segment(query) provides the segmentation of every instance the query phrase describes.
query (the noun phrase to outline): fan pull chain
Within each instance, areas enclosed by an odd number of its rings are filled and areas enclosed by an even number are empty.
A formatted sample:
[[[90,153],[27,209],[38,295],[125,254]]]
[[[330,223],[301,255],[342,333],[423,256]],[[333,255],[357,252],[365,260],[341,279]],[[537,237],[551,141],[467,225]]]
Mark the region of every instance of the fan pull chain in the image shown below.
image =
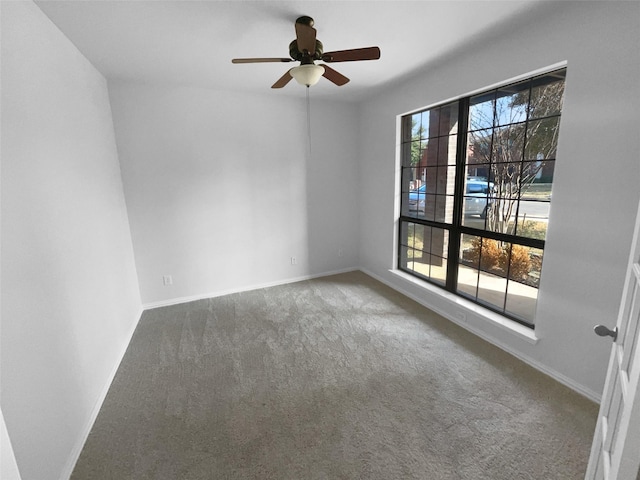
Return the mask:
[[[312,153],[311,144],[311,122],[310,105],[310,101],[309,86],[307,86],[306,91],[306,95],[307,117],[307,124],[308,144],[308,148],[309,158],[311,158],[311,151]]]

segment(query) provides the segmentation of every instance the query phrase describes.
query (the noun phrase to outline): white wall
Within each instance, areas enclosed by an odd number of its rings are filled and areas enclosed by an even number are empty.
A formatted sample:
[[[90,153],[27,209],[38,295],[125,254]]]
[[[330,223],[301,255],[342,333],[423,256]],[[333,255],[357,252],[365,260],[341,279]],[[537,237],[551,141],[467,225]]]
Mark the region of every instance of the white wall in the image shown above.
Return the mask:
[[[640,64],[639,60],[640,4],[636,2],[557,2],[543,7],[484,42],[468,46],[403,83],[391,87],[362,104],[360,115],[363,151],[361,158],[362,183],[368,187],[361,189],[360,260],[362,267],[394,286],[422,299],[431,306],[454,315],[464,309],[455,302],[425,291],[389,272],[394,267],[395,197],[397,184],[395,180],[396,116],[411,110],[443,101],[561,61],[569,61],[553,191],[553,200],[540,288],[535,332],[541,340],[532,345],[467,310],[467,325],[513,352],[530,360],[593,398],[598,398],[602,390],[611,343],[592,334],[592,327],[599,323],[615,325],[638,199],[640,98],[637,93]]]
[[[300,98],[282,97],[265,85],[265,95],[255,96],[195,88],[156,86],[115,82],[109,86],[142,299],[147,306],[241,290],[316,274],[357,267],[357,147],[355,109],[337,103],[315,102],[311,92],[312,155],[308,154],[306,102],[304,88],[293,84],[286,88],[300,88]],[[173,285],[163,286],[163,275],[172,275]],[[291,266],[291,257],[295,257],[297,264]]]
[[[68,478],[95,414],[138,319],[141,306],[116,149],[106,81],[32,2],[2,2],[2,131],[1,219],[2,223],[1,362],[1,406],[22,478],[31,480]]]

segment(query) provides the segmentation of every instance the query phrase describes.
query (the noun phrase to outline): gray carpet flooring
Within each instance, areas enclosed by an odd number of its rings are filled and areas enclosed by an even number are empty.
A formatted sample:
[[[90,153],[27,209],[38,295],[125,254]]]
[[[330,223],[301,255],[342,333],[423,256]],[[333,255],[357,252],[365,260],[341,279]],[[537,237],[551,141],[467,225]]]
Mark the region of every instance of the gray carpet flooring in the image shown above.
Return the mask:
[[[583,479],[597,414],[598,406],[497,348],[485,342],[362,273],[354,272],[145,311],[75,468],[73,480],[106,479],[491,479]]]

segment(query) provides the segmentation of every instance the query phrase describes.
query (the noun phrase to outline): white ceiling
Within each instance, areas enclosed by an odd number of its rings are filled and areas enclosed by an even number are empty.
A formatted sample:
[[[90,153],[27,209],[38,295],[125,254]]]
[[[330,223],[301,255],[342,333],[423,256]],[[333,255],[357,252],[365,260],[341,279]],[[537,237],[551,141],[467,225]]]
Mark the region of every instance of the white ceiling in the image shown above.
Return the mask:
[[[315,96],[347,100],[360,98],[372,89],[404,76],[466,45],[491,38],[519,18],[526,18],[541,2],[537,0],[517,1],[184,1],[40,0],[36,2],[41,9],[78,48],[107,78],[265,93],[270,91],[275,95],[304,95],[304,87],[292,82],[279,91],[269,87],[294,63],[231,64],[233,57],[288,57],[288,44],[295,38],[294,22],[299,15],[308,15],[314,18],[318,39],[323,42],[325,51],[374,46],[380,46],[381,60],[331,64],[352,81],[339,88],[324,79],[313,88]]]

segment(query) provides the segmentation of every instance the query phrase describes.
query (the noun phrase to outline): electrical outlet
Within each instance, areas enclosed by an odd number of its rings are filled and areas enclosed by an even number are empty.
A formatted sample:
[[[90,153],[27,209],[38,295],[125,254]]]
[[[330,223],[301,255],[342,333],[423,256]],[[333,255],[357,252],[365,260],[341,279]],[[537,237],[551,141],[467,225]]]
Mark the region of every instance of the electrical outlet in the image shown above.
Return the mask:
[[[173,284],[172,276],[170,275],[164,275],[163,278],[163,285],[167,286]]]
[[[291,257],[291,265],[296,265],[297,263],[296,257]]]

